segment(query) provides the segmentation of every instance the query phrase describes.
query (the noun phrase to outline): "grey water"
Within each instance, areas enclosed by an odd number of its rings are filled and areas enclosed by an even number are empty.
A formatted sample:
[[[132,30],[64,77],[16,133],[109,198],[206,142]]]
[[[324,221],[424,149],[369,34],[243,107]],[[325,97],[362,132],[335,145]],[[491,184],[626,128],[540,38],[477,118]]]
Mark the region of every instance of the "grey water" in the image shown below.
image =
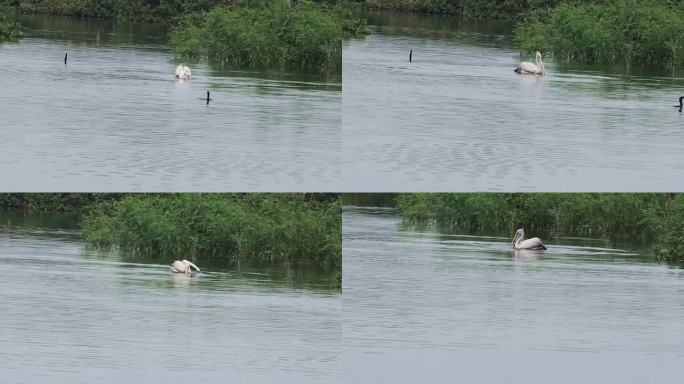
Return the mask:
[[[345,206],[343,214],[343,289],[344,293],[343,332],[344,381],[348,383],[476,382],[481,383],[669,383],[679,381],[684,352],[684,275],[682,271],[655,263],[645,244],[621,245],[598,239],[561,238],[545,239],[548,251],[511,252],[511,236],[460,233],[431,226],[416,226],[403,222],[393,208],[365,208]]]
[[[345,42],[343,46],[343,121],[344,189],[349,192],[422,191],[669,191],[684,188],[684,114],[672,107],[684,93],[684,73],[664,68],[582,65],[545,56],[546,76],[518,75],[512,71],[522,61],[533,61],[532,57],[521,56],[513,37],[513,24],[496,21],[460,21],[455,18],[387,13],[367,13],[372,33],[368,37]],[[411,49],[413,60],[408,62]]]
[[[0,288],[4,298],[0,301],[0,374],[3,383],[62,383],[91,382],[112,383],[189,382],[206,383],[333,383],[341,381],[341,295],[316,276],[290,273],[285,269],[225,266],[215,263],[200,263],[203,272],[190,277],[170,273],[169,263],[129,257],[117,251],[94,250],[84,245],[75,216],[28,214],[1,211],[0,216]]]
[[[179,62],[168,43],[168,27],[154,24],[118,24],[110,21],[24,15],[22,20],[27,36],[18,42],[0,44],[0,133],[0,188],[4,191],[191,191],[242,191],[336,190],[340,176],[341,136],[341,81],[339,75],[329,75],[232,69],[190,63],[193,79],[183,82],[175,80],[175,67]],[[213,101],[206,105],[206,91],[210,91]],[[65,52],[69,58],[64,66]]]

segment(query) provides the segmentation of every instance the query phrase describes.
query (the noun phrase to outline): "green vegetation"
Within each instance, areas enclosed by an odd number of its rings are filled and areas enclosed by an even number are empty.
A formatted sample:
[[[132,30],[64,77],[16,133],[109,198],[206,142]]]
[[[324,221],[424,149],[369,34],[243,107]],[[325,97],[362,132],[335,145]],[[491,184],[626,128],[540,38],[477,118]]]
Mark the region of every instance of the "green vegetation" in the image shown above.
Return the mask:
[[[22,29],[20,23],[14,21],[12,17],[16,10],[12,8],[0,6],[0,41],[12,40],[16,40],[24,36],[23,35]]]
[[[83,215],[81,224],[86,241],[97,247],[117,246],[128,254],[149,257],[179,258],[240,260],[269,263],[285,263],[297,266],[318,268],[332,275],[331,279],[341,280],[341,204],[338,195],[333,194],[137,194],[50,193],[1,193],[0,208],[19,209],[38,211],[79,213]]]
[[[313,265],[329,270],[341,270],[341,211],[339,197],[332,195],[270,194],[144,194],[126,196],[110,204],[98,205],[87,214],[82,224],[85,239],[92,244],[106,247],[114,245],[131,253],[145,256],[163,255],[169,258],[224,258],[232,260],[283,262],[299,265]]]
[[[535,13],[527,17],[516,29],[516,38],[524,51],[540,50],[560,58],[571,59],[587,63],[603,63],[652,64],[667,65],[673,68],[680,66],[684,60],[684,7],[678,2],[622,0],[611,0],[606,2],[594,3],[563,3],[552,9],[549,14]]]
[[[0,208],[13,209],[19,209],[33,211],[62,212],[82,213],[94,205],[109,203],[123,198],[126,194],[108,193],[0,193]]]
[[[442,0],[361,0],[356,2],[367,8],[375,10],[390,10],[437,14],[456,14],[468,18],[489,18],[512,19],[521,17],[526,11],[531,10],[549,9],[560,1],[558,0]]]
[[[109,18],[117,18],[125,20],[166,21],[191,13],[199,13],[204,12],[219,4],[229,3],[224,0],[0,0],[0,4],[16,7],[23,13],[32,14],[45,14],[84,17]]]
[[[412,193],[397,196],[397,205],[405,219],[415,222],[431,222],[469,231],[510,231],[523,226],[528,232],[540,235],[589,236],[616,239],[629,238],[656,243],[655,253],[658,259],[673,264],[684,264],[684,196],[677,194],[580,193],[535,193],[515,194],[493,193],[442,193],[436,194]]]
[[[341,71],[342,39],[365,32],[365,23],[355,19],[341,8],[335,8],[306,1],[299,1],[290,7],[288,2],[280,0],[237,0],[233,5],[226,7],[216,7],[203,17],[187,17],[172,33],[172,42],[178,54],[189,59],[205,59],[213,63],[247,67],[270,68],[292,68],[302,70]]]
[[[0,6],[11,7],[24,13],[150,21],[169,22],[176,23],[171,36],[172,43],[177,53],[189,60],[206,60],[212,63],[239,67],[291,69],[328,72],[341,71],[342,39],[369,34],[365,21],[353,16],[351,10],[334,0],[112,0],[0,0]],[[19,24],[7,22],[0,14],[0,39],[19,37]]]

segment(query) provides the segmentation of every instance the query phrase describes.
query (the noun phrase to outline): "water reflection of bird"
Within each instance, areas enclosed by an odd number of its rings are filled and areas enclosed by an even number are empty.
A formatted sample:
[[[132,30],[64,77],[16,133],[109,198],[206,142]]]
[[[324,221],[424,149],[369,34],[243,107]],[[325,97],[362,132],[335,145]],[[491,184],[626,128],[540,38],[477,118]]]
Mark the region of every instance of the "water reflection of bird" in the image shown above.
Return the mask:
[[[540,239],[536,237],[524,240],[523,241],[524,235],[524,229],[520,227],[516,232],[511,244],[514,249],[542,250],[546,250],[547,249]]]
[[[513,259],[516,261],[526,261],[535,260],[539,258],[540,253],[535,250],[527,249],[513,249]]]
[[[184,80],[189,80],[191,77],[191,70],[186,66],[182,64],[181,64],[177,66],[175,74],[177,79]]]
[[[513,71],[520,74],[541,74],[541,75],[545,74],[545,70],[544,65],[542,60],[542,56],[540,51],[535,51],[535,59],[536,63],[526,62],[521,62],[519,66]]]
[[[679,103],[678,105],[674,105],[675,108],[679,108],[679,112],[682,112],[684,105],[684,96],[681,96],[679,99]]]
[[[191,262],[187,260],[176,260],[171,264],[171,268],[172,272],[177,273],[183,273],[187,275],[191,274],[195,272],[200,272],[200,269],[196,265]]]

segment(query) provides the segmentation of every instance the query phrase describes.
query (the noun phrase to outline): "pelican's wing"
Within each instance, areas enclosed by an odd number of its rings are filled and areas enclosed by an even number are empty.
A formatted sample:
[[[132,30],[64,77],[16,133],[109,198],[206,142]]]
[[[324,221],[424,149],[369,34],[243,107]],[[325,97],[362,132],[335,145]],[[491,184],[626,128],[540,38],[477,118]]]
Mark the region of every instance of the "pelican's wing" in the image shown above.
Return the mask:
[[[186,73],[187,71],[187,76],[190,77],[192,75],[191,71],[189,67],[185,67]]]
[[[177,272],[185,272],[186,268],[187,268],[185,264],[181,261],[177,260],[171,264],[171,267],[172,271]]]
[[[183,264],[184,262],[185,264],[199,272],[200,270],[196,265],[189,261],[185,260],[183,260]]]
[[[535,248],[539,248],[544,246],[540,238],[535,237],[528,239],[524,240],[519,243],[519,248],[531,249]]]
[[[529,62],[522,62],[519,66],[520,70],[523,72],[533,73],[537,73],[538,72],[538,68],[536,64]]]

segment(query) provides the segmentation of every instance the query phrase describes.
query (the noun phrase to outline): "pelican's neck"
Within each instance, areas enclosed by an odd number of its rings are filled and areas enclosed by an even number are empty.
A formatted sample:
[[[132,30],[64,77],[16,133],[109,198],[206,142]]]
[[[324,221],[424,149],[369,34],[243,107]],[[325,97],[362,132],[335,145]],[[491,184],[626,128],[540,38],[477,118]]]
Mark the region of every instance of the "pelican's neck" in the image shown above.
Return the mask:
[[[684,104],[684,96],[681,96],[679,99],[679,107],[682,108]]]

